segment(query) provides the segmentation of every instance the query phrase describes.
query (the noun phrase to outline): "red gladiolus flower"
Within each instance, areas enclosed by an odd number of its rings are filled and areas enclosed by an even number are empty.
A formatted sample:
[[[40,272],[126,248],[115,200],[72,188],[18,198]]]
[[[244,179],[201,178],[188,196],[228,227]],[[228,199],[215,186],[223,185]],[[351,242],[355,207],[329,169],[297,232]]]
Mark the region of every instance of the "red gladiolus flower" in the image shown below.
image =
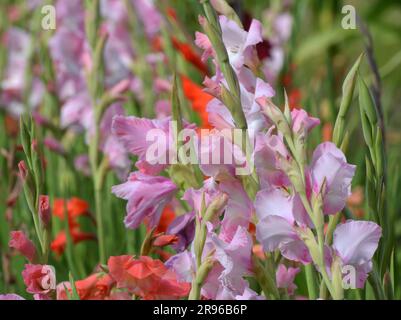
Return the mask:
[[[191,46],[178,40],[177,38],[173,37],[172,36],[171,40],[174,47],[177,50],[183,55],[184,59],[190,63],[194,66],[202,73],[206,75],[208,74],[208,70],[206,65],[202,62],[201,57],[195,52]]]
[[[157,227],[154,232],[154,234],[166,233],[168,227],[175,218],[175,213],[172,208],[171,205],[167,205],[163,210],[159,223]]]
[[[67,212],[69,227],[69,229],[73,243],[76,244],[86,240],[95,240],[96,236],[91,233],[81,231],[77,218],[81,216],[89,216],[89,206],[87,202],[81,199],[74,197],[67,201],[67,204],[64,199],[55,199],[53,206],[53,214],[63,220],[65,216],[65,208],[67,208]],[[64,251],[66,246],[67,240],[66,236],[65,231],[60,231],[55,238],[51,244],[51,248],[56,254],[61,255]]]
[[[53,214],[63,220],[65,215],[64,212],[65,208],[67,208],[67,212],[68,216],[69,219],[78,217],[88,215],[89,210],[89,206],[87,202],[83,200],[76,197],[72,197],[66,204],[64,199],[56,199],[54,200],[53,209]]]
[[[111,276],[107,274],[101,274],[97,273],[91,275],[84,279],[76,281],[75,284],[80,300],[103,300],[108,299],[115,284],[115,282]],[[57,287],[57,300],[67,300],[68,298],[66,291],[66,287],[70,293],[72,293],[71,286],[69,282],[62,282]]]
[[[70,232],[73,244],[77,244],[86,240],[96,240],[96,236],[94,234],[86,232],[83,232],[80,230],[78,225],[74,227],[71,228],[71,224],[70,227]],[[67,239],[65,231],[60,231],[52,242],[51,245],[51,250],[57,254],[62,255],[65,249],[67,243]]]
[[[147,256],[142,256],[137,259],[127,255],[123,256],[115,256],[109,258],[108,265],[110,271],[110,275],[116,280],[118,288],[126,288],[132,293],[141,297],[146,300],[167,299],[177,299],[188,295],[190,288],[190,284],[185,282],[178,282],[176,274],[170,270],[159,260],[155,260]]]
[[[208,121],[208,113],[206,110],[207,104],[214,98],[212,96],[202,90],[202,87],[196,84],[189,79],[185,76],[181,76],[182,80],[183,90],[186,97],[190,101],[192,105],[193,110],[197,112],[200,116],[203,128],[212,128]]]

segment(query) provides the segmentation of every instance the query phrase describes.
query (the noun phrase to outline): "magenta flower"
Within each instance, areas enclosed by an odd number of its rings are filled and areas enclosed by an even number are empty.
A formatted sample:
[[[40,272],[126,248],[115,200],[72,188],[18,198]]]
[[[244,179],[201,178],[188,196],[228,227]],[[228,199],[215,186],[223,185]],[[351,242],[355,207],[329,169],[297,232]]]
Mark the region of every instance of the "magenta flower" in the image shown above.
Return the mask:
[[[281,264],[280,264],[276,272],[276,284],[278,288],[282,288],[286,290],[289,295],[293,295],[294,292],[297,287],[294,283],[295,276],[300,272],[300,268],[296,268],[288,267],[288,269],[285,265]]]
[[[310,168],[310,172],[312,183],[312,191],[316,194],[322,191],[323,203],[323,210],[325,214],[333,214],[342,210],[345,206],[347,197],[351,194],[351,182],[355,172],[356,166],[347,163],[346,158],[342,151],[336,147],[332,142],[326,142],[319,145],[315,150],[313,154],[312,163]]]
[[[169,179],[164,177],[152,176],[139,172],[132,172],[125,183],[112,187],[112,192],[118,197],[128,201],[127,206],[127,215],[124,220],[125,226],[131,229],[136,229],[145,218],[149,220],[149,227],[155,227],[159,222],[161,214],[165,206],[172,198],[177,189],[174,183]]]
[[[290,260],[297,261],[307,264],[311,262],[309,251],[304,243],[301,239],[298,233],[297,228],[305,226],[303,222],[307,220],[305,211],[302,205],[295,196],[291,196],[279,189],[266,189],[258,192],[255,201],[255,208],[259,221],[256,227],[256,236],[258,240],[262,245],[265,251],[270,252],[279,249],[284,257]]]
[[[35,261],[36,254],[36,250],[35,246],[32,242],[32,241],[27,238],[23,231],[11,231],[10,236],[9,247],[16,249],[17,251],[25,257],[31,262]]]
[[[380,239],[382,235],[382,230],[380,226],[373,222],[367,221],[358,221],[348,220],[346,223],[338,225],[333,234],[333,248],[335,252],[341,259],[343,263],[343,266],[349,265],[354,267],[356,271],[356,288],[363,288],[369,272],[372,270],[372,263],[371,261],[376,250]]]
[[[49,265],[40,265],[26,264],[25,268],[22,272],[22,277],[23,275],[24,282],[27,287],[27,292],[33,294],[45,295],[47,296],[51,293],[56,289],[56,281],[55,272],[53,267]]]

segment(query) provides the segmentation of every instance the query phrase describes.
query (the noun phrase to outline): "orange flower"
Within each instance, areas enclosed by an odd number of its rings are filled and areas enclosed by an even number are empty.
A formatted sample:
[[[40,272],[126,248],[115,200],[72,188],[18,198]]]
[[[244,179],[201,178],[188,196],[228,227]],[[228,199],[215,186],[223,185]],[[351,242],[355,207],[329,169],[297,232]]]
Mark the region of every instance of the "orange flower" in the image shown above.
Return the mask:
[[[172,36],[171,40],[174,47],[177,50],[183,55],[184,59],[190,63],[194,66],[202,73],[206,76],[208,74],[208,70],[207,66],[203,62],[200,57],[193,49],[190,45],[180,41],[176,38]]]
[[[79,296],[81,300],[102,300],[109,299],[111,295],[111,291],[115,285],[115,282],[111,276],[107,274],[93,274],[83,280],[79,280],[75,282],[76,289]],[[62,283],[58,286],[57,291],[57,300],[67,300],[67,296],[66,292],[65,287],[71,292],[72,292],[70,284],[68,283]]]
[[[52,242],[50,247],[52,251],[59,255],[62,255],[65,249],[67,243],[67,239],[65,231],[60,231]],[[72,229],[70,225],[70,232],[72,240],[73,243],[76,244],[86,240],[94,240],[97,238],[94,234],[86,232],[81,232],[83,231],[79,230],[79,226],[73,228]]]
[[[70,219],[75,218],[81,216],[88,215],[89,210],[89,206],[87,202],[83,200],[76,197],[74,197],[69,200],[68,201],[66,206],[66,204],[64,199],[55,199],[53,205],[53,211],[54,215],[58,217],[62,220],[64,219],[65,215],[64,211],[67,206],[67,208],[68,218]]]
[[[193,110],[197,112],[200,116],[203,128],[212,128],[208,121],[208,114],[206,110],[208,102],[214,98],[210,95],[202,90],[202,87],[192,82],[187,76],[181,75],[182,80],[183,90],[186,98],[190,101],[192,105]]]
[[[95,240],[96,238],[94,234],[81,231],[77,218],[81,216],[89,216],[89,206],[87,202],[83,200],[76,197],[74,197],[67,201],[67,202],[63,199],[55,199],[53,205],[53,214],[63,220],[65,216],[65,209],[67,206],[67,212],[69,228],[69,231],[71,235],[72,241],[75,244],[87,240]],[[67,240],[66,234],[64,229],[57,234],[56,238],[52,241],[51,246],[52,251],[59,255],[63,254],[66,246]]]
[[[109,258],[108,267],[111,275],[117,283],[117,288],[126,288],[134,294],[141,297],[146,300],[167,299],[177,299],[188,295],[190,288],[190,284],[185,282],[178,282],[176,274],[170,270],[159,260],[155,260],[147,256],[142,256],[137,259],[127,255],[121,256],[113,256]]]
[[[173,210],[171,205],[167,205],[164,209],[161,216],[160,221],[157,227],[154,232],[155,234],[164,233],[168,230],[167,229],[171,223],[175,218],[175,213]]]

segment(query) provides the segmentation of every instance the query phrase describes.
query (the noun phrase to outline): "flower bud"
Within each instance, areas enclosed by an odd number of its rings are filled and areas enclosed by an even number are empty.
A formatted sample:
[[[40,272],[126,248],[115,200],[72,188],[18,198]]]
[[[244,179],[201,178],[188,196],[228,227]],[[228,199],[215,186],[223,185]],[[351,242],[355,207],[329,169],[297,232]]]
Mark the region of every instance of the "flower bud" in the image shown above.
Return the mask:
[[[45,195],[41,195],[39,198],[39,216],[41,221],[45,228],[49,225],[51,217],[51,210],[49,200],[49,196]]]
[[[28,174],[28,169],[27,169],[25,161],[24,162],[23,160],[18,163],[19,175],[22,181],[25,182],[27,178]]]
[[[11,231],[10,236],[9,247],[13,248],[16,250],[25,257],[32,263],[35,259],[36,253],[36,249],[34,245],[31,240],[29,240],[23,231]]]

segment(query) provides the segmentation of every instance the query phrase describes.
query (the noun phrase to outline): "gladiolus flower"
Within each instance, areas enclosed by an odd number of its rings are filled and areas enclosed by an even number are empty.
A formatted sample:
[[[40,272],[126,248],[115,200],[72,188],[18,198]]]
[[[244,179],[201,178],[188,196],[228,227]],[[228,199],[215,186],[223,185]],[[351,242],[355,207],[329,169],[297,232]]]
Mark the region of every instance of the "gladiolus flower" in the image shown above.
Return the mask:
[[[208,113],[206,108],[208,104],[214,97],[203,91],[201,86],[199,86],[193,82],[186,76],[181,76],[182,84],[184,93],[186,98],[191,102],[193,110],[197,112],[201,118],[202,128],[212,128],[208,121]]]
[[[53,205],[53,214],[58,217],[62,220],[64,220],[65,214],[65,209],[67,209],[68,218],[71,219],[76,218],[80,216],[84,216],[88,215],[89,209],[89,204],[85,201],[76,197],[74,197],[69,200],[68,199],[67,204],[64,199],[55,199]]]
[[[24,298],[16,294],[0,294],[0,300],[25,300]]]
[[[163,177],[157,177],[148,175],[138,172],[134,172],[130,174],[127,182],[113,187],[112,192],[118,197],[128,201],[127,206],[127,215],[124,221],[126,227],[132,229],[138,228],[141,222],[146,218],[151,229],[159,223],[162,212],[165,206],[171,199],[177,189],[175,185],[170,179]]]
[[[115,282],[110,275],[106,274],[93,274],[88,277],[82,280],[75,281],[75,286],[80,299],[81,300],[105,300],[109,298],[111,294],[111,291],[115,285]],[[72,294],[71,284],[68,282],[64,282],[57,285],[57,300],[67,300],[68,298],[66,291],[66,288]]]
[[[167,299],[177,299],[188,295],[190,288],[190,284],[185,282],[179,282],[175,273],[167,268],[160,260],[155,260],[147,256],[142,256],[138,259],[134,259],[130,256],[115,256],[109,258],[108,265],[110,271],[110,275],[117,281],[117,288],[128,288],[132,293],[141,297],[146,300]]]
[[[26,236],[23,231],[11,231],[10,236],[9,247],[16,249],[19,253],[26,257],[30,262],[33,262],[35,258],[36,254],[36,249],[33,243]]]
[[[351,182],[355,172],[356,166],[347,163],[346,158],[342,151],[336,147],[332,142],[326,142],[319,145],[315,150],[313,154],[311,167],[310,169],[312,181],[312,189],[315,194],[322,192],[323,204],[323,210],[325,214],[333,214],[342,210],[345,206],[347,198],[351,193]]]
[[[55,272],[53,267],[49,265],[37,265],[27,264],[22,272],[22,277],[23,275],[24,282],[27,287],[27,291],[28,293],[45,295],[49,295],[52,291],[56,289],[56,281]]]
[[[356,221],[350,220],[345,223],[338,225],[333,234],[333,248],[335,252],[341,259],[344,266],[354,266],[356,273],[356,282],[355,284],[357,288],[363,288],[369,272],[372,270],[372,258],[378,246],[379,241],[382,235],[382,228],[375,223],[368,221]]]
[[[45,195],[41,195],[39,198],[39,216],[44,226],[46,227],[49,225],[51,217],[51,210],[49,200],[49,196]]]
[[[293,295],[294,292],[297,287],[294,283],[295,276],[300,272],[300,268],[296,268],[288,267],[288,269],[285,265],[281,264],[280,264],[276,272],[276,283],[278,288],[282,288],[286,290],[289,295]]]
[[[183,55],[184,59],[195,66],[198,70],[204,74],[207,74],[208,72],[207,66],[204,64],[199,56],[193,49],[189,44],[184,43],[180,41],[176,38],[172,36],[171,40],[174,47],[176,49]]]

